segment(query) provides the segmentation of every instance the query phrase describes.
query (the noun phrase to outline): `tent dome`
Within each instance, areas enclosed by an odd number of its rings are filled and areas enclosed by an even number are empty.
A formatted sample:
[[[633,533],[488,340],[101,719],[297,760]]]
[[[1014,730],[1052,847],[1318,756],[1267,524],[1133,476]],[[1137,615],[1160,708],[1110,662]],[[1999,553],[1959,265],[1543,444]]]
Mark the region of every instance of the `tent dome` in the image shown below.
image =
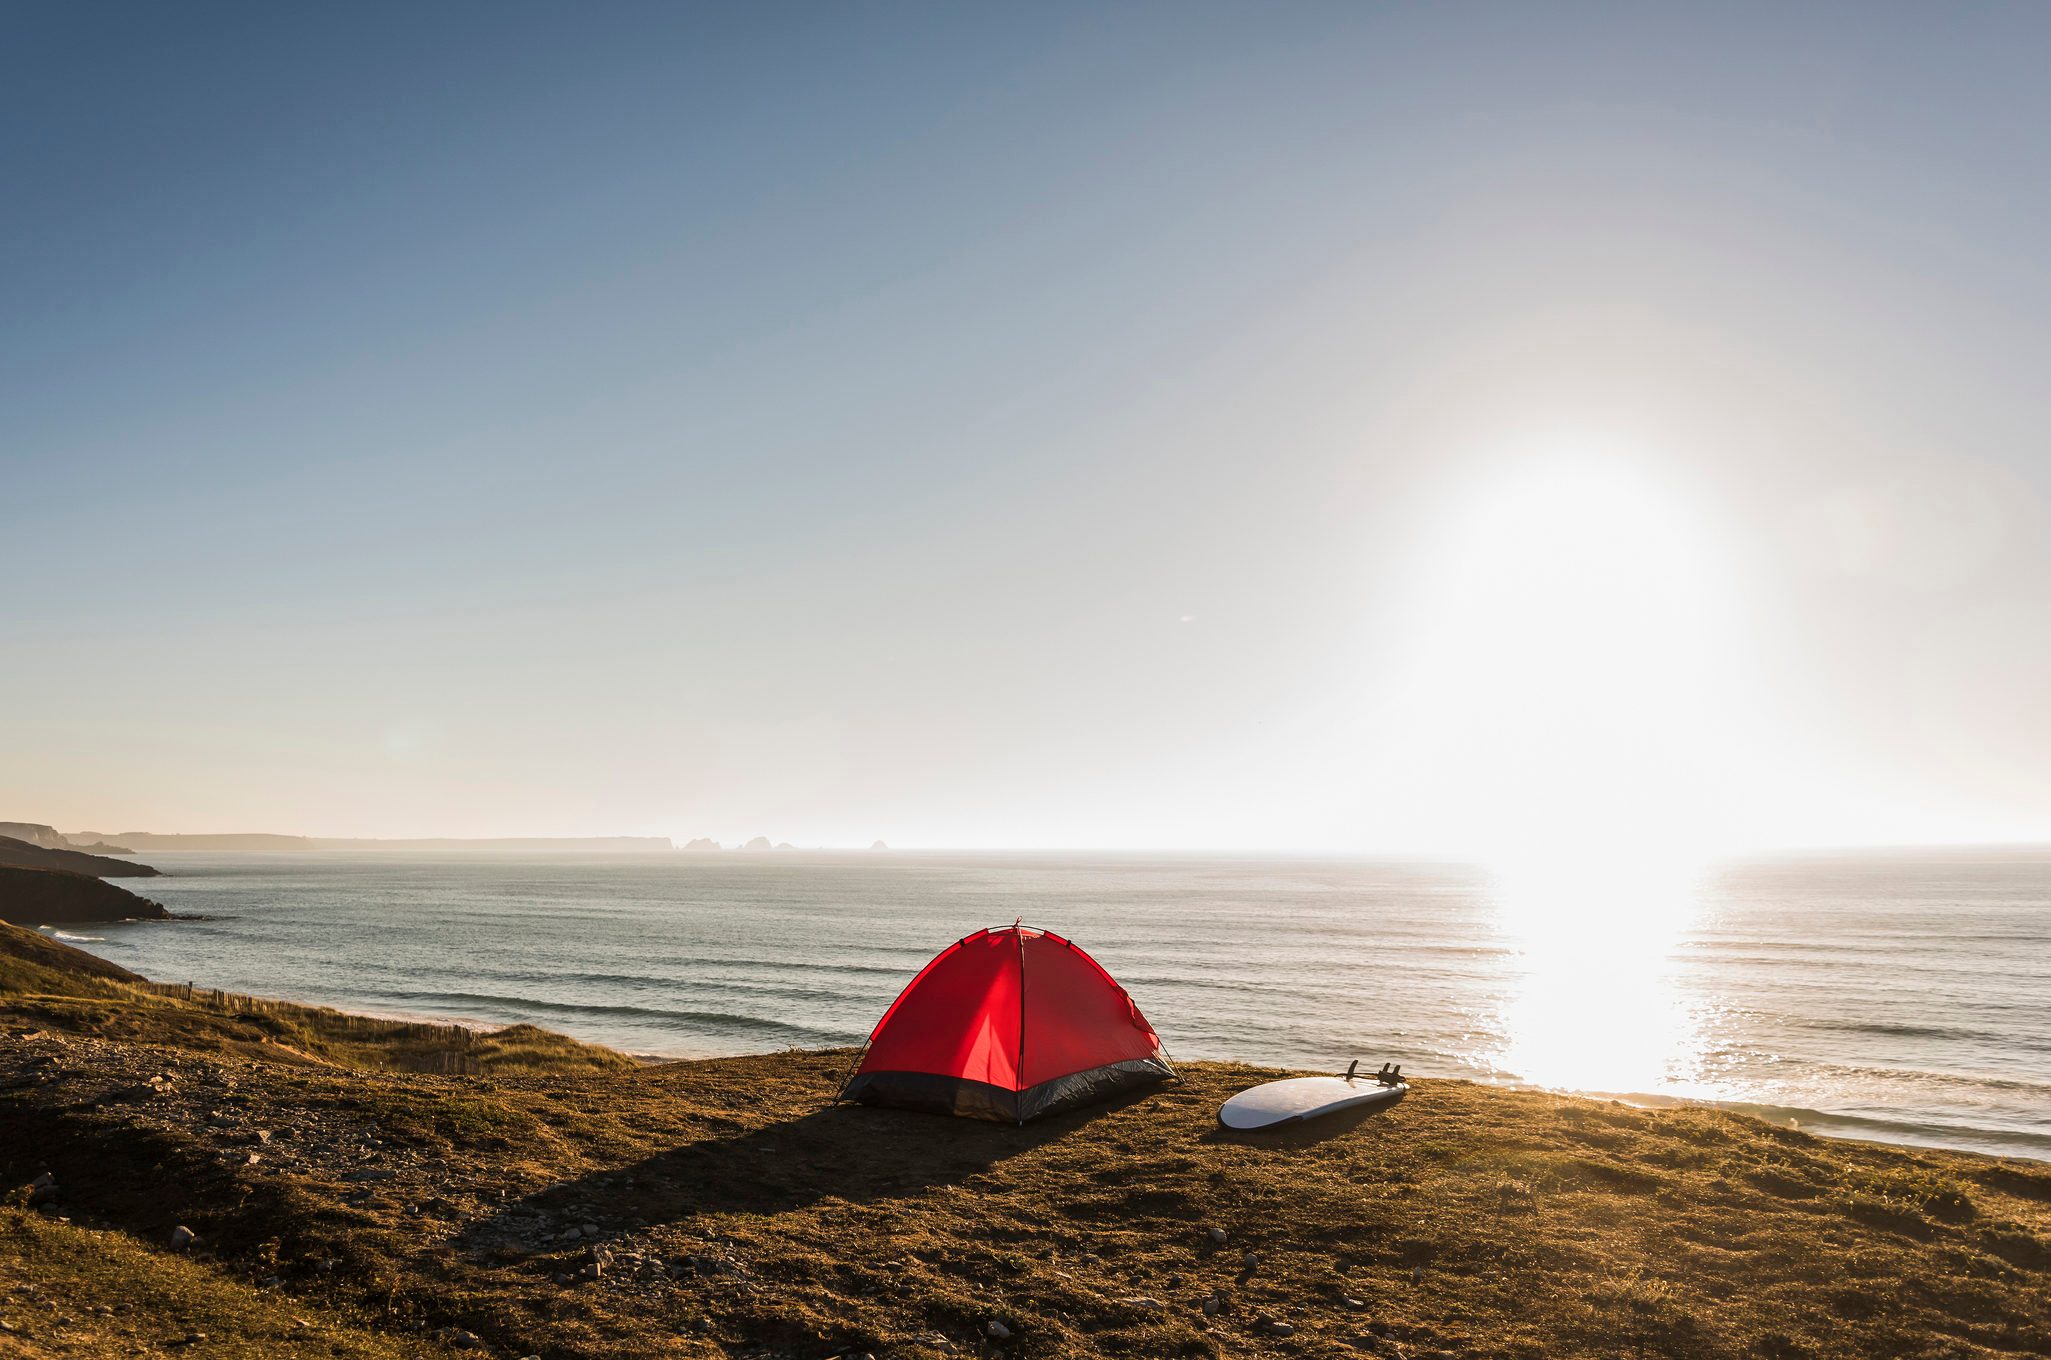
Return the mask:
[[[1084,951],[1056,934],[1017,926],[977,931],[944,949],[907,986],[874,1028],[856,1071],[840,1094],[844,1100],[1020,1123],[1039,1116],[1108,1099],[1122,1092],[1174,1077],[1158,1037],[1122,987]]]

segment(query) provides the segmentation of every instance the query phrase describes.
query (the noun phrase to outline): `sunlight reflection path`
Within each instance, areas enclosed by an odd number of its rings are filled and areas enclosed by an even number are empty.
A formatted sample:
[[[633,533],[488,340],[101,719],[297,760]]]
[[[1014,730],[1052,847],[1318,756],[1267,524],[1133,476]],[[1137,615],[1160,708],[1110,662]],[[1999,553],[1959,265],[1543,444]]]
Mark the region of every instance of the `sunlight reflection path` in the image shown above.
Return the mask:
[[[1623,1094],[1685,1094],[1698,1083],[1704,1040],[1693,1008],[1679,985],[1677,950],[1702,910],[1699,878],[1693,872],[1629,870],[1531,872],[1508,867],[1492,873],[1492,892],[1501,930],[1511,950],[1512,988],[1503,1019],[1505,1042],[1498,1062],[1508,1077],[1546,1087]]]

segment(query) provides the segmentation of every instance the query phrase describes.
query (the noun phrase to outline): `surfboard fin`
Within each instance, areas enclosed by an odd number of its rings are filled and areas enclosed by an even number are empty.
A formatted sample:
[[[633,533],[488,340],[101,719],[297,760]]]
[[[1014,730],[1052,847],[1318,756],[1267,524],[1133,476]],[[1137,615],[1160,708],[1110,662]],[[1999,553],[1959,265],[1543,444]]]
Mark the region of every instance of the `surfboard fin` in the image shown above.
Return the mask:
[[[1350,1080],[1355,1078],[1359,1064],[1359,1060],[1355,1059],[1350,1062],[1343,1079]]]
[[[1392,1065],[1386,1062],[1375,1076],[1379,1083],[1385,1086],[1392,1086],[1402,1084],[1401,1065]]]

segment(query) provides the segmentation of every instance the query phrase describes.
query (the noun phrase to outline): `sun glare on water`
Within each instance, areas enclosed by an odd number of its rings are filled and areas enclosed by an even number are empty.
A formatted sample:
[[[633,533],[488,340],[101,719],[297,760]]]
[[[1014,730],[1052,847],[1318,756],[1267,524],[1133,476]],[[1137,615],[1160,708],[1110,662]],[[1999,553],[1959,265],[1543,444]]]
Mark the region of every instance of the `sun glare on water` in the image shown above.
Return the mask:
[[[1728,683],[1732,652],[1727,578],[1710,535],[1681,500],[1625,463],[1570,457],[1540,459],[1519,475],[1490,479],[1486,498],[1463,505],[1436,546],[1420,679],[1409,699],[1442,804],[1466,831],[1464,843],[1484,861],[1511,979],[1497,1064],[1506,1076],[1543,1085],[1619,1092],[1671,1091],[1685,1084],[1696,1057],[1693,1025],[1675,985],[1675,953],[1694,917],[1702,867],[1717,848],[1726,742],[1737,721]]]

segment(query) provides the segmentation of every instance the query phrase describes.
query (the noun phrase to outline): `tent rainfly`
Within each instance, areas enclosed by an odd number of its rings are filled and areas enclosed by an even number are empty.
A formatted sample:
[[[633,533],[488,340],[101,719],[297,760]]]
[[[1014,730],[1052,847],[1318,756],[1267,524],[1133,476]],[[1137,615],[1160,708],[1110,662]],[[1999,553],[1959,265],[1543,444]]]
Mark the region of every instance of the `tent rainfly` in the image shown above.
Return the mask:
[[[873,1029],[858,1067],[841,1092],[842,1100],[1016,1123],[1112,1098],[1122,1092],[1174,1078],[1158,1036],[1120,985],[1083,950],[1057,935],[1016,925],[977,931],[944,949],[907,986]]]

